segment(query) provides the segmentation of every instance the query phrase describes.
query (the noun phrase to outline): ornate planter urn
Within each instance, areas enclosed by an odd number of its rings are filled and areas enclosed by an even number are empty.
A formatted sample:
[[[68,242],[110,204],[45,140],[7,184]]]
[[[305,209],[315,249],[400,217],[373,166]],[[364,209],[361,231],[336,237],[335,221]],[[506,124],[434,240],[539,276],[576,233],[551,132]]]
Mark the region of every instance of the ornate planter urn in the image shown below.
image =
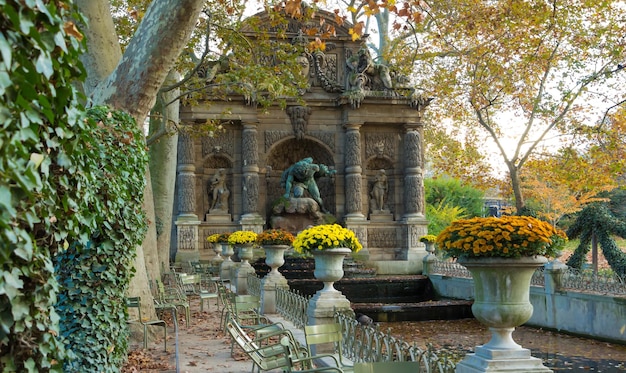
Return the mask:
[[[227,243],[221,243],[221,249],[224,259],[220,266],[220,276],[222,280],[230,280],[230,272],[231,268],[234,264],[230,257],[234,254],[233,248]]]
[[[224,260],[225,259],[221,256],[222,250],[222,248],[220,243],[213,243],[212,246],[212,248],[216,255],[213,257],[212,262],[216,264],[219,264],[223,262]]]
[[[343,265],[343,261],[346,255],[350,254],[351,250],[348,248],[330,248],[332,249],[316,250],[312,250],[315,262],[315,267],[314,274],[315,278],[323,282],[325,287],[317,292],[320,293],[326,293],[335,292],[339,293],[339,291],[334,288],[334,283],[340,280],[344,276]]]
[[[241,260],[241,266],[247,267],[251,267],[249,261],[253,259],[254,253],[253,249],[254,245],[253,243],[247,243],[249,244],[244,244],[236,245],[237,250],[238,248],[238,253],[239,257]]]
[[[253,259],[254,253],[253,249],[255,244],[251,243],[247,243],[245,244],[239,244],[235,245],[238,251],[238,255],[242,262],[232,268],[231,269],[232,280],[235,284],[236,288],[236,293],[239,295],[243,295],[248,294],[247,287],[247,278],[250,273],[255,273],[254,269],[249,262],[249,261]]]
[[[492,335],[490,340],[487,344],[476,347],[474,354],[469,354],[457,366],[456,372],[509,372],[513,371],[534,372],[552,372],[548,368],[544,367],[540,359],[532,357],[529,350],[523,348],[513,340],[512,334],[516,327],[521,325],[531,318],[533,311],[533,307],[529,300],[530,281],[535,270],[547,262],[546,258],[542,256],[534,257],[510,258],[487,257],[483,258],[461,258],[457,261],[464,266],[473,274],[475,295],[472,311],[477,320],[488,326]]]
[[[265,277],[278,280],[285,279],[283,275],[277,269],[284,265],[285,261],[284,256],[285,251],[289,248],[289,245],[265,245],[263,246],[266,256],[265,263],[272,269]]]

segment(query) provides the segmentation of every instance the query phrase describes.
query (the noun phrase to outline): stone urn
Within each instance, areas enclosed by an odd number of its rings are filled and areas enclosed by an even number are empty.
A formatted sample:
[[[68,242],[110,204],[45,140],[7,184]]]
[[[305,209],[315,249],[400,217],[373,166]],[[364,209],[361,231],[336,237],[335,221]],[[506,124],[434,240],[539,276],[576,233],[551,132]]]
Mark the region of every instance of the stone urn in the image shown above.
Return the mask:
[[[254,243],[246,243],[244,244],[239,244],[235,245],[241,262],[234,265],[231,269],[231,280],[235,285],[237,295],[243,295],[248,294],[247,283],[248,274],[254,274],[255,271],[249,261],[253,259],[254,253]]]
[[[471,272],[474,282],[474,303],[471,308],[476,319],[488,327],[492,335],[490,340],[487,344],[476,347],[474,354],[469,354],[457,366],[456,372],[498,372],[502,371],[545,372],[552,372],[548,368],[544,367],[540,359],[532,357],[529,350],[523,348],[513,340],[512,334],[516,327],[522,325],[531,318],[533,311],[533,307],[529,300],[530,284],[533,274],[537,268],[547,263],[547,259],[542,256],[511,258],[483,257],[479,258],[461,258],[457,261],[464,266]]]
[[[235,264],[231,259],[231,257],[234,253],[232,246],[227,243],[220,243],[221,247],[221,251],[224,258],[220,266],[220,278],[223,280],[230,280],[230,275],[231,267]]]
[[[340,280],[344,276],[343,265],[344,257],[351,253],[350,248],[329,248],[331,249],[317,250],[313,250],[312,253],[314,257],[315,264],[314,277],[324,283],[324,288],[318,291],[318,293],[340,292],[334,288],[334,283]]]
[[[241,260],[241,266],[244,267],[251,267],[249,261],[253,259],[254,253],[253,248],[254,250],[254,244],[252,243],[247,243],[245,244],[240,244],[236,245],[236,247],[238,251],[238,255]]]
[[[284,265],[285,261],[284,256],[285,251],[291,246],[287,245],[263,245],[266,256],[265,262],[271,269],[269,273],[265,276],[268,278],[277,279],[275,280],[285,279],[283,275],[277,269]]]
[[[216,264],[219,264],[223,262],[224,260],[225,259],[221,256],[222,250],[222,248],[220,243],[212,243],[212,248],[216,255],[213,257],[212,262]]]

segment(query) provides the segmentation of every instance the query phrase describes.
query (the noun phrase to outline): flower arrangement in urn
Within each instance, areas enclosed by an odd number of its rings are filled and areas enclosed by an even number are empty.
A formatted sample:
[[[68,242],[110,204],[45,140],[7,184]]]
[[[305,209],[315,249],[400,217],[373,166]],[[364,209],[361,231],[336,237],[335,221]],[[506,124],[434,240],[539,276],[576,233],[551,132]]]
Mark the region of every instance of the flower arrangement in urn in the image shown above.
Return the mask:
[[[212,234],[207,237],[207,241],[210,243],[217,243],[219,242],[220,234],[218,233],[214,233],[216,234]]]
[[[260,245],[291,245],[295,239],[294,235],[289,232],[282,229],[268,229],[258,234],[256,239],[256,243]]]
[[[240,230],[234,232],[228,236],[228,243],[232,245],[239,245],[253,243],[257,240],[257,235],[255,232],[251,231]]]
[[[353,252],[357,252],[361,250],[362,246],[358,239],[352,230],[343,227],[337,224],[327,224],[323,225],[319,225],[308,228],[298,233],[292,245],[295,251],[302,254],[309,253],[316,250],[324,250],[334,248],[348,248]]]
[[[217,240],[216,242],[220,243],[229,244],[228,239],[231,234],[230,232],[226,232],[224,233],[218,234]]]
[[[437,236],[430,234],[426,234],[428,235],[421,236],[419,240],[423,243],[430,243],[432,244],[436,242]]]
[[[436,242],[446,257],[460,258],[487,257],[515,258],[537,256],[553,257],[560,251],[567,240],[566,234],[561,230],[544,221],[528,216],[504,216],[500,217],[480,217],[469,219],[463,219],[455,221],[438,235]]]

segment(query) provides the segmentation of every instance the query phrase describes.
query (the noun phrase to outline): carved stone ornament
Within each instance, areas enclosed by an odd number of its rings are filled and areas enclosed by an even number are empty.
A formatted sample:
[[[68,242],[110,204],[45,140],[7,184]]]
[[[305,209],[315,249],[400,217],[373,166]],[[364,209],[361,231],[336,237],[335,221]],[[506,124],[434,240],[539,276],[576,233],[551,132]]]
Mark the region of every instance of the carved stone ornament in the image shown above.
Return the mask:
[[[286,109],[286,111],[290,118],[293,129],[294,136],[298,140],[303,140],[306,133],[308,122],[309,117],[311,113],[311,109],[309,107],[301,106],[291,106]]]

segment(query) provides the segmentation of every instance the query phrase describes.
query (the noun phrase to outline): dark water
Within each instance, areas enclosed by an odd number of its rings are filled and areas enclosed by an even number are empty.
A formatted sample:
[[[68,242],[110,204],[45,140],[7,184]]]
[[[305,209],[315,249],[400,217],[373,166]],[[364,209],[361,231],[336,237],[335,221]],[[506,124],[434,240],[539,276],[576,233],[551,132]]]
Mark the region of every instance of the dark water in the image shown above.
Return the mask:
[[[545,366],[557,372],[626,372],[626,340],[621,344],[610,343],[551,331],[522,326],[517,328],[513,334],[513,339],[523,347],[531,350],[532,356],[542,359]],[[473,319],[464,319],[460,320],[442,320],[418,322],[384,323],[379,324],[382,330],[390,328],[393,335],[398,336],[410,343],[414,342],[423,347],[430,343],[437,348],[444,348],[462,355],[473,352],[475,346],[487,343],[491,335],[485,326]]]

